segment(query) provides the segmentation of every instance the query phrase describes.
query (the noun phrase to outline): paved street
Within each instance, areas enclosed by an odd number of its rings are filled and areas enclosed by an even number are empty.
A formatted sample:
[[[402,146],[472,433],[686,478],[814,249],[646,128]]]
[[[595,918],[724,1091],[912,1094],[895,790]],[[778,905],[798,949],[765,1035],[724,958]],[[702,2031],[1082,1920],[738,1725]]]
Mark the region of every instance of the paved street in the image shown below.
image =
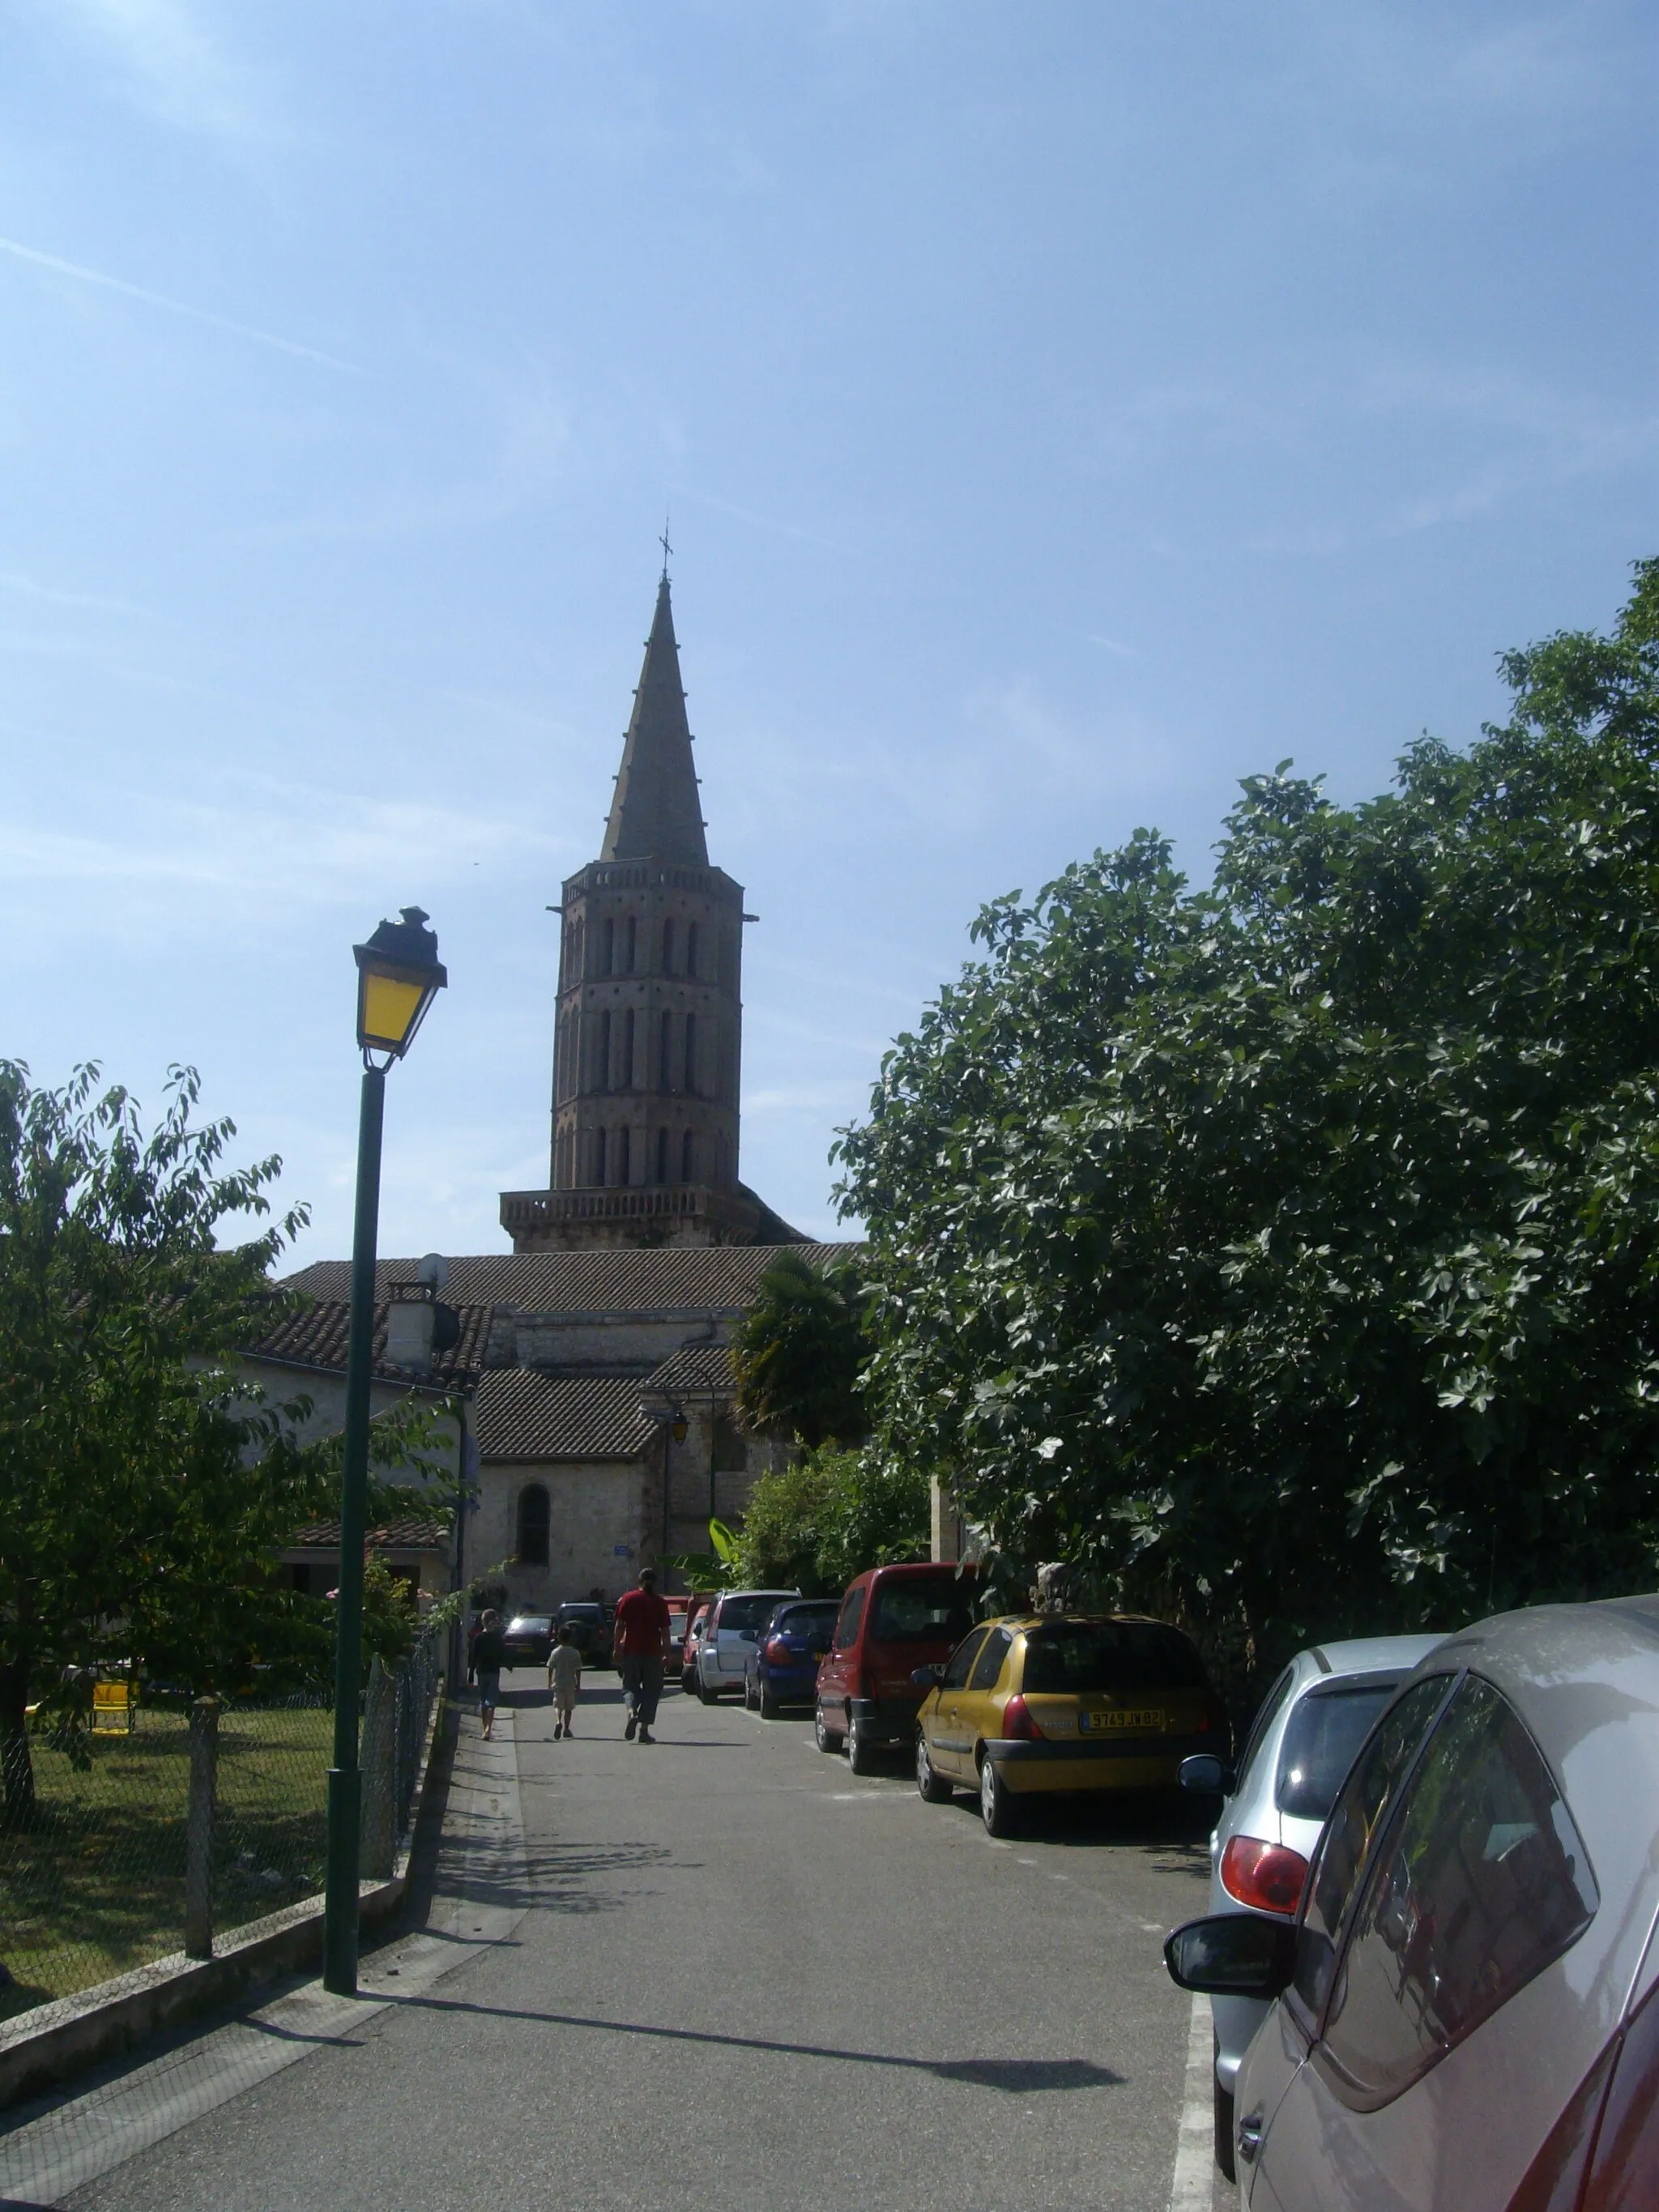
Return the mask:
[[[309,2053],[61,2200],[81,2212],[337,2212],[341,2206],[451,2212],[559,2202],[596,2212],[687,2204],[780,2212],[854,2203],[879,2212],[1164,2212],[1170,2197],[1189,2041],[1189,2005],[1164,1976],[1158,1934],[1202,1904],[1201,1850],[1140,1818],[1048,1820],[1014,1844],[992,1843],[970,1802],[925,1808],[904,1774],[860,1781],[814,1749],[807,1726],[665,1698],[656,1747],[624,1744],[614,1675],[590,1676],[574,1742],[553,1742],[550,1709],[521,1674],[491,1747],[466,1714],[459,1768],[505,1852],[472,1911],[452,1879],[447,1940],[480,1947],[441,1978],[397,1948],[371,1960],[365,1982],[392,2002],[306,2047]],[[525,1838],[520,1884],[512,1832],[514,1764]]]

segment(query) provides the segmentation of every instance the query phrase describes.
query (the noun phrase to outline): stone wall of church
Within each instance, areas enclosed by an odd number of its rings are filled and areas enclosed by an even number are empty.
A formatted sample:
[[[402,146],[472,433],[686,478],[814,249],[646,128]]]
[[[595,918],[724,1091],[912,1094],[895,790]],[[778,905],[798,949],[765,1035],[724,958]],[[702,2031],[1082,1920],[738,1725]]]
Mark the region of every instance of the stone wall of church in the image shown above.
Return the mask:
[[[598,1587],[611,1601],[635,1583],[644,1533],[646,1474],[641,1462],[484,1462],[480,1468],[478,1504],[468,1516],[466,1567],[469,1577],[489,1571],[518,1549],[523,1492],[539,1486],[547,1495],[547,1562],[519,1561],[504,1571],[510,1603],[516,1610],[548,1611],[561,1602],[585,1600]]]

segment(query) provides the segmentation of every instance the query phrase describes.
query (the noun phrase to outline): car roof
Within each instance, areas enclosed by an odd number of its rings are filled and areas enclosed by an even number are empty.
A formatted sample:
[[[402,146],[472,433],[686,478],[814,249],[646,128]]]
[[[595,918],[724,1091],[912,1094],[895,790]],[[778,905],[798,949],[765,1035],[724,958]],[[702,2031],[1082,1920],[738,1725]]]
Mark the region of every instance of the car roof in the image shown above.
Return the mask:
[[[716,1595],[719,1599],[765,1597],[781,1601],[799,1598],[802,1595],[799,1591],[758,1588],[721,1589]]]
[[[1297,1656],[1317,1678],[1396,1669],[1409,1672],[1445,1638],[1441,1632],[1346,1639],[1310,1646]]]
[[[1133,1614],[1089,1614],[1073,1613],[1033,1613],[1023,1612],[992,1617],[992,1624],[1018,1632],[1056,1626],[1096,1627],[1112,1626],[1152,1626],[1166,1630],[1191,1640],[1188,1632],[1153,1616]]]

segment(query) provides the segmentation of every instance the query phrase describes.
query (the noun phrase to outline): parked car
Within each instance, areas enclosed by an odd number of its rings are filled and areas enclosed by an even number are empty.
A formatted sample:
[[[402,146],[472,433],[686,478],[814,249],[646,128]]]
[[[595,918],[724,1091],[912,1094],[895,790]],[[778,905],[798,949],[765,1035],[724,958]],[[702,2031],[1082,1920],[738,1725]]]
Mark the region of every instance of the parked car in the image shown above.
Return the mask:
[[[800,1595],[799,1591],[763,1590],[721,1591],[714,1599],[697,1643],[695,1686],[702,1702],[712,1703],[728,1692],[742,1692],[749,1653],[781,1601]]]
[[[681,1650],[681,1680],[683,1690],[695,1692],[697,1682],[696,1659],[698,1648],[713,1601],[709,1596],[695,1597],[689,1609]]]
[[[925,1692],[918,1717],[915,1750],[917,1787],[927,1802],[945,1802],[962,1786],[976,1790],[985,1826],[993,1837],[1011,1832],[1024,1800],[1059,1793],[1170,1790],[1176,1785],[1182,1759],[1203,1747],[1223,1758],[1229,1746],[1225,1714],[1190,1638],[1167,1623],[1142,1618],[1047,1614],[1000,1619],[974,1629],[945,1664],[916,1670]]]
[[[745,1668],[744,1693],[745,1708],[757,1708],[763,1718],[775,1717],[785,1705],[813,1701],[821,1659],[829,1649],[839,1609],[839,1600],[793,1601],[778,1606],[750,1651]]]
[[[609,1667],[612,1662],[611,1610],[595,1601],[568,1601],[557,1607],[553,1623],[555,1638],[568,1626],[586,1667],[596,1668]]]
[[[521,1613],[513,1616],[502,1633],[506,1668],[546,1666],[553,1633],[552,1617],[538,1613]]]
[[[923,1693],[914,1677],[918,1667],[946,1661],[972,1624],[978,1583],[973,1571],[946,1563],[920,1563],[867,1569],[852,1582],[841,1602],[830,1649],[820,1666],[815,1699],[815,1733],[819,1749],[830,1753],[845,1747],[854,1773],[871,1772],[882,1749],[911,1750]]]
[[[1192,1922],[1168,1939],[1165,1961],[1182,1988],[1274,2001],[1237,2074],[1235,2143],[1243,2201],[1259,2212],[1606,2212],[1659,2203],[1659,1596],[1540,1607],[1490,1619],[1437,1644],[1393,1698],[1360,1751],[1323,1828],[1295,1922],[1235,1912]]]
[[[1282,1919],[1294,1916],[1322,1825],[1356,1754],[1401,1682],[1441,1639],[1432,1634],[1331,1643],[1299,1652],[1274,1680],[1258,1711],[1235,1768],[1217,1755],[1198,1753],[1183,1761],[1179,1778],[1188,1790],[1224,1796],[1222,1816],[1211,1838],[1210,1911],[1252,1911]],[[1215,2156],[1224,2175],[1233,2180],[1233,2089],[1241,2059],[1268,2009],[1261,2000],[1219,1995],[1211,1999],[1215,2041],[1213,2088]]]

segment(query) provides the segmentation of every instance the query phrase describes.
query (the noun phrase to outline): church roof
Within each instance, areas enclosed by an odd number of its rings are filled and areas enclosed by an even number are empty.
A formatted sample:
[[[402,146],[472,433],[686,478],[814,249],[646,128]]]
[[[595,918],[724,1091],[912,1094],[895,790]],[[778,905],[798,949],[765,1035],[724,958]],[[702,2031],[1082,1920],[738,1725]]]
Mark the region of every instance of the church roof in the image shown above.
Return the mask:
[[[724,1344],[684,1347],[653,1368],[643,1386],[649,1391],[672,1398],[711,1394],[729,1398],[735,1383],[729,1349]]]
[[[344,1290],[331,1297],[324,1294],[304,1311],[287,1316],[263,1338],[244,1348],[248,1357],[305,1369],[343,1370],[346,1362],[349,1316],[348,1264]],[[428,1387],[443,1389],[463,1386],[482,1364],[494,1309],[486,1303],[462,1303],[456,1308],[461,1328],[456,1346],[434,1356],[430,1373],[416,1377],[386,1360],[387,1307],[383,1298],[376,1306],[374,1345],[374,1372],[380,1379],[407,1382],[413,1379]]]
[[[548,1373],[517,1368],[487,1370],[480,1376],[474,1409],[479,1456],[485,1461],[637,1459],[661,1431],[640,1411],[644,1376],[640,1373]]]
[[[708,853],[671,607],[669,579],[664,571],[600,855],[601,861],[644,859],[707,868]]]
[[[486,1255],[450,1258],[443,1299],[456,1308],[501,1304],[531,1312],[607,1313],[741,1311],[753,1302],[760,1280],[782,1250],[821,1267],[852,1256],[862,1248],[846,1243],[761,1246],[671,1247]],[[316,1299],[343,1302],[349,1298],[350,1263],[343,1260],[313,1262],[285,1279],[285,1285]],[[382,1260],[377,1267],[377,1297],[386,1298],[392,1286],[417,1281],[420,1261],[410,1258]]]

